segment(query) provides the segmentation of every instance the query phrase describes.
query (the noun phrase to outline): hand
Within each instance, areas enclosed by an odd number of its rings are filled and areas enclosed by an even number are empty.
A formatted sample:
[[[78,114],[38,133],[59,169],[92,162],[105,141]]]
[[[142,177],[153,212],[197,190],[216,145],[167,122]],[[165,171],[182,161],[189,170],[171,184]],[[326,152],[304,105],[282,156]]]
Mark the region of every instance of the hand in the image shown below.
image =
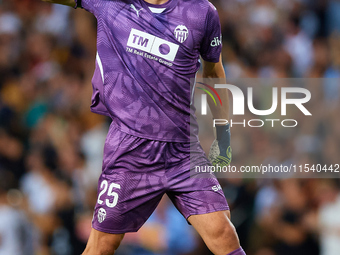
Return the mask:
[[[231,135],[230,132],[230,126],[228,123],[227,125],[221,126],[216,126],[216,139],[213,143],[210,149],[209,155],[209,159],[212,163],[215,166],[219,165],[221,167],[227,166],[230,164],[232,157],[232,150],[230,144]]]

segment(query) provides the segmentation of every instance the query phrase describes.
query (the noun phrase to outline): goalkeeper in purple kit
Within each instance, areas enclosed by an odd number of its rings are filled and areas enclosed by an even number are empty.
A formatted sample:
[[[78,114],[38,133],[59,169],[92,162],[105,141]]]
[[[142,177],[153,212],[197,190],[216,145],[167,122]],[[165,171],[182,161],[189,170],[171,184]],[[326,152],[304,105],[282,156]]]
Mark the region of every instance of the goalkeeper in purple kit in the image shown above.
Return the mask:
[[[105,144],[102,172],[98,184],[98,195],[92,225],[92,229],[84,255],[105,255],[114,254],[126,232],[137,232],[156,208],[163,195],[167,194],[176,207],[201,236],[210,250],[217,255],[244,255],[234,227],[230,221],[229,207],[222,190],[212,188],[219,184],[215,176],[210,174],[208,178],[190,178],[191,165],[206,166],[211,165],[199,143],[197,129],[191,127],[190,123],[196,124],[195,109],[192,103],[194,87],[189,80],[194,79],[203,59],[203,78],[225,78],[221,57],[221,28],[216,8],[206,0],[43,0],[48,2],[83,8],[92,13],[98,20],[96,68],[92,79],[93,91],[91,110],[96,113],[109,116],[112,120]],[[229,165],[231,160],[230,137],[229,125],[216,126],[218,155],[213,164]],[[209,103],[214,119],[228,119],[228,108]],[[219,95],[228,106],[227,90]]]

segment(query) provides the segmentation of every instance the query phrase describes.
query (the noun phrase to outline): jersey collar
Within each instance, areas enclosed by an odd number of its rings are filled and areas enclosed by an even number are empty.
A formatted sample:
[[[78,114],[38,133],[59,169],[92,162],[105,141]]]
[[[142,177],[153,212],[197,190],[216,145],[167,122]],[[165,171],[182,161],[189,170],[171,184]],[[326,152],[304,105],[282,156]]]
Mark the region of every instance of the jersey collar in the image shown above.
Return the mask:
[[[148,11],[153,14],[149,8],[149,7],[156,8],[165,8],[165,10],[161,13],[166,13],[172,10],[176,5],[178,0],[169,0],[165,3],[160,5],[155,4],[151,4],[143,0],[139,0],[142,6]]]

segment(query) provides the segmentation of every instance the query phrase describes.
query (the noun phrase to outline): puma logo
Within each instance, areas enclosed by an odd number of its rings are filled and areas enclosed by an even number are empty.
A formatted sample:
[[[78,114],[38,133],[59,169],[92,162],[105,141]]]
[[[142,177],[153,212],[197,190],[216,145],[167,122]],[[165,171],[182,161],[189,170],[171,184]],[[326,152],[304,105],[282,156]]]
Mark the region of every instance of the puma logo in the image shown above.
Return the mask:
[[[142,9],[143,11],[143,8],[139,9],[141,10],[137,10],[137,8],[133,5],[135,4],[131,4],[131,8],[135,11],[136,11],[137,16],[139,17],[139,14]]]

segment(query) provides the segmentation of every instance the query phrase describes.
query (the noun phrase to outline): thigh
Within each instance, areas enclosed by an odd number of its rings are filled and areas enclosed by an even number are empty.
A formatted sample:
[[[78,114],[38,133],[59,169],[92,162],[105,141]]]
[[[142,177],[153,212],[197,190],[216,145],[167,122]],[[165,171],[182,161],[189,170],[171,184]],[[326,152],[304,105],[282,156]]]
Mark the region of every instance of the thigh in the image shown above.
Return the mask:
[[[200,173],[191,174],[195,170],[195,166],[207,166],[211,165],[204,152],[199,144],[189,146],[190,151],[184,149],[180,144],[176,144],[176,146],[181,148],[172,148],[172,151],[176,152],[177,162],[173,161],[170,170],[166,172],[169,185],[169,189],[167,193],[169,197],[177,208],[184,216],[187,220],[192,215],[198,215],[221,211],[225,211],[229,210],[229,207],[221,187],[216,177],[212,174],[205,173],[199,174]]]
[[[92,227],[97,230],[102,232],[114,234],[121,234],[129,232],[136,232],[145,222],[156,208],[166,190],[163,183],[164,171],[164,165],[161,158],[157,158],[157,152],[162,151],[164,144],[159,142],[138,138],[121,132],[111,127],[104,148],[104,155],[103,170],[98,182],[98,196],[92,223]]]
[[[230,212],[231,211],[227,210],[225,211],[221,211],[210,213],[198,215],[193,215],[188,218],[188,222],[193,226],[202,237],[203,238],[206,236],[210,236],[219,231],[219,229],[220,229],[233,226],[232,225],[230,221]]]
[[[121,234],[129,232],[137,232],[150,216],[156,208],[164,194],[163,187],[158,184],[156,180],[150,180],[148,175],[141,176],[127,172],[125,173],[119,173],[108,176],[102,174],[99,180],[97,201],[92,222],[92,227],[97,230],[102,232],[114,234]]]
[[[193,215],[199,215],[222,211],[228,211],[229,207],[223,192],[219,183],[217,179],[213,178],[205,179],[195,179],[190,177],[181,181],[181,182],[174,186],[172,190],[167,193],[169,197],[172,201],[176,207],[182,214],[186,219]]]

